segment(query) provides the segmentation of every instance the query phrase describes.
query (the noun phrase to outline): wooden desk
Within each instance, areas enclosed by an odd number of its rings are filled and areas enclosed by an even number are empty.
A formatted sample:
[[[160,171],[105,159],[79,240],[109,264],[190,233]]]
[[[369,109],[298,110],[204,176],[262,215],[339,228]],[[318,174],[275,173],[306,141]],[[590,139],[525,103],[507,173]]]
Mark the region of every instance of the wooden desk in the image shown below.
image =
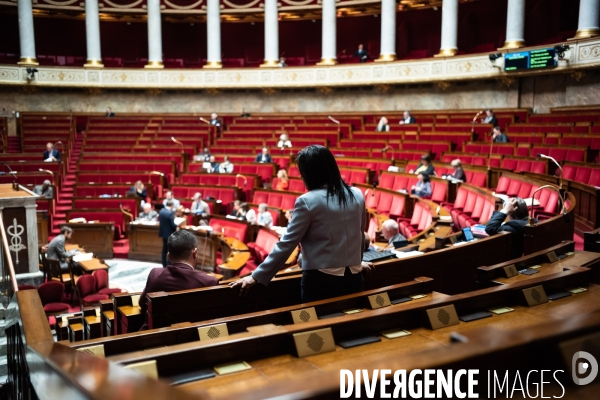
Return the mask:
[[[214,271],[214,270],[217,265],[216,259],[217,253],[220,247],[221,232],[215,232],[199,229],[194,229],[187,225],[185,228],[181,228],[187,230],[195,235],[198,241],[198,252],[197,259],[198,261],[196,269],[206,269]]]
[[[234,238],[229,237],[221,239],[220,245],[221,245],[222,264],[219,266],[219,270],[225,279],[230,279],[239,275],[241,271],[250,257],[250,253],[248,251],[248,247],[242,242]]]
[[[93,339],[101,337],[101,318],[95,315],[91,315],[83,318],[84,331],[84,335],[85,339]]]
[[[73,234],[71,240],[73,243],[77,243],[86,249],[86,251],[91,252],[101,258],[113,258],[114,254],[113,251],[114,223],[67,223],[60,226],[70,226],[73,230]]]
[[[83,261],[77,263],[81,266],[82,271],[84,271],[84,273],[92,273],[97,270],[104,270],[108,271],[109,266],[103,263],[97,258],[92,258],[91,260]]]
[[[161,263],[161,257],[163,242],[162,238],[158,236],[159,227],[158,223],[155,225],[148,225],[144,224],[130,223],[127,227],[130,248],[129,253],[129,258],[135,260],[150,261],[158,263]]]
[[[47,245],[49,241],[48,236],[49,238],[49,220],[47,211],[36,211],[37,218],[37,222],[38,242],[38,246],[42,246]]]
[[[122,306],[117,308],[117,319],[119,320],[114,322],[120,324],[120,333],[127,333],[136,332],[140,329],[144,322],[144,317],[141,313],[141,308],[138,306]]]

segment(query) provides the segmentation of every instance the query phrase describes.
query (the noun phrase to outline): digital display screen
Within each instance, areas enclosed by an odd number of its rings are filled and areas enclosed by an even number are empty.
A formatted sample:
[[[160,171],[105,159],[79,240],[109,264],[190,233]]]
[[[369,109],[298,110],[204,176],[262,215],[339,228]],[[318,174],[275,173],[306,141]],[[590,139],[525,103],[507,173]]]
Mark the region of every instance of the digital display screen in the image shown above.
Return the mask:
[[[543,68],[556,67],[557,63],[555,55],[555,48],[548,48],[522,52],[511,53],[504,55],[505,63],[505,71],[517,71],[531,69],[539,69]]]

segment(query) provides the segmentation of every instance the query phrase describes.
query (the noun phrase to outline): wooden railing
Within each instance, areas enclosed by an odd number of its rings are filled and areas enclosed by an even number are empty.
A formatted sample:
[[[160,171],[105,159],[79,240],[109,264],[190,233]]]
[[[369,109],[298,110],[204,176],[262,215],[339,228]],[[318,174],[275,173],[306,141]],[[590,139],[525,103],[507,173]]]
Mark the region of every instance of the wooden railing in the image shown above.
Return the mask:
[[[0,249],[1,256],[2,292],[9,300],[6,316],[7,355],[8,375],[8,398],[21,400],[38,399],[44,400],[59,399],[91,399],[114,400],[126,398],[132,400],[144,400],[154,398],[165,398],[180,400],[202,399],[207,397],[200,395],[190,395],[171,387],[166,383],[147,378],[140,374],[86,353],[69,348],[55,342],[37,290],[18,290],[17,282],[1,211],[0,214],[0,234],[2,242]]]

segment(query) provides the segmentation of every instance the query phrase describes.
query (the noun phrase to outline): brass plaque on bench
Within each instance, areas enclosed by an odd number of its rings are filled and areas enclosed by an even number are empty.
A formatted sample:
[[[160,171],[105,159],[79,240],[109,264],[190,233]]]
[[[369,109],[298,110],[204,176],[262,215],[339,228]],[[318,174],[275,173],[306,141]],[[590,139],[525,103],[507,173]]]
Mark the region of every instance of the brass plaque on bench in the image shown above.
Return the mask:
[[[458,315],[456,311],[454,305],[449,305],[441,307],[426,310],[432,329],[434,330],[460,324],[459,323]]]
[[[294,324],[297,324],[317,321],[318,319],[315,308],[314,307],[310,307],[304,309],[291,311],[292,316]]]

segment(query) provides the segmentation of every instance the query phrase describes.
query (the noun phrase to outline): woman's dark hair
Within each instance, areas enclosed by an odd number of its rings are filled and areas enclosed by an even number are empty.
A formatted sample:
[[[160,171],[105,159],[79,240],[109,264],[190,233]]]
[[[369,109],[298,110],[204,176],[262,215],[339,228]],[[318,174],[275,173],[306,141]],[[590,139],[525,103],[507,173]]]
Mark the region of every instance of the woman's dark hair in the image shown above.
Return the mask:
[[[246,203],[242,203],[239,207],[239,209],[245,212],[248,212],[250,209],[249,205]]]
[[[421,161],[425,161],[429,164],[431,164],[431,159],[429,155],[425,155],[421,156]]]
[[[422,172],[417,175],[419,175],[423,176],[423,182],[428,182],[430,181],[430,177],[429,174],[427,174]]]
[[[336,196],[338,200],[338,204],[346,207],[349,199],[356,201],[355,197],[350,188],[342,179],[338,166],[332,153],[325,147],[318,145],[310,145],[299,152],[297,156],[296,163],[306,187],[309,191],[321,188],[326,187],[327,191],[327,198]]]

